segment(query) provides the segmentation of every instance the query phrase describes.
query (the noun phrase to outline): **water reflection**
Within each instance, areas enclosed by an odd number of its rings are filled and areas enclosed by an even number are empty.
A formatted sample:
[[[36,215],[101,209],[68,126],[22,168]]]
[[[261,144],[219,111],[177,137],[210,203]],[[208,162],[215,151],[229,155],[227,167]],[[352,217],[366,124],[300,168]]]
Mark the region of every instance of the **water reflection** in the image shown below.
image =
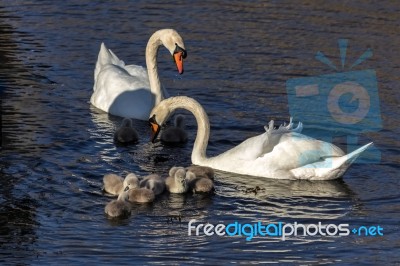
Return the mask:
[[[253,193],[259,197],[272,197],[276,198],[299,197],[330,197],[334,198],[343,197],[352,197],[354,194],[343,179],[331,180],[327,182],[323,181],[309,181],[303,182],[303,180],[282,180],[240,175],[218,171],[217,172],[218,181],[227,185],[234,186],[239,189],[237,191],[243,195]],[[254,188],[258,186],[263,189],[257,192],[253,191],[243,192],[247,188]]]
[[[10,91],[10,87],[15,88],[15,80],[19,78],[23,79],[30,75],[19,75],[19,73],[27,73],[27,69],[14,60],[14,52],[17,46],[13,39],[14,28],[0,17],[0,57],[0,147],[0,248],[0,254],[3,259],[14,258],[23,263],[36,256],[36,252],[33,247],[38,237],[36,233],[36,229],[38,225],[37,216],[37,209],[39,206],[39,201],[33,198],[25,191],[26,187],[20,184],[29,176],[28,170],[36,163],[19,165],[17,162],[24,159],[22,155],[9,155],[10,149],[21,141],[25,144],[30,143],[30,140],[31,134],[26,133],[33,130],[27,130],[20,125],[22,120],[17,107],[12,105],[6,101],[8,94],[14,94],[14,92]],[[21,131],[21,134],[14,134]],[[12,159],[10,161],[4,158]],[[11,119],[9,114],[12,114]]]
[[[245,210],[243,217],[256,217],[260,214],[273,219],[281,218],[298,219],[337,219],[346,215],[353,207],[352,207],[358,200],[356,195],[347,184],[343,180],[321,181],[287,180],[280,180],[238,175],[217,171],[217,180],[220,185],[218,194],[227,198],[232,198],[241,199],[246,203],[239,202],[244,205],[242,210]]]
[[[25,174],[20,172],[13,172],[13,174],[5,174],[4,172],[9,171],[10,166],[2,163],[0,163],[0,237],[0,245],[1,249],[0,253],[3,258],[12,257],[19,259],[21,263],[31,257],[35,257],[36,253],[32,245],[35,243],[38,237],[35,230],[38,225],[36,215],[36,211],[39,206],[38,202],[30,197],[27,193],[22,193],[15,188],[19,186],[17,180],[24,177]]]

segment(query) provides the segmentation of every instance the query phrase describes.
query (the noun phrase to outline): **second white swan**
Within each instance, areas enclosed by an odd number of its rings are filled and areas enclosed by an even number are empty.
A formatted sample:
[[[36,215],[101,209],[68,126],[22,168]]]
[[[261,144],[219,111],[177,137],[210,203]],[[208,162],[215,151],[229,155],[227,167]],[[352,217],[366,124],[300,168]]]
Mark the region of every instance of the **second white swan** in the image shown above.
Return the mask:
[[[183,74],[183,59],[187,55],[183,41],[180,35],[174,29],[163,29],[155,32],[150,38],[147,44],[146,51],[146,61],[147,69],[137,65],[125,65],[124,61],[120,60],[115,54],[102,43],[98,57],[94,74],[94,91],[91,97],[90,102],[96,107],[108,113],[118,116],[143,120],[147,120],[151,109],[166,97],[166,91],[162,90],[157,68],[157,63],[156,59],[159,46],[164,45],[172,55],[177,67],[179,74]]]
[[[199,103],[193,99],[185,96],[178,96],[165,99],[151,110],[149,122],[152,130],[152,141],[154,141],[160,131],[160,127],[176,109],[182,108],[192,112],[196,119],[198,128],[191,157],[192,163],[196,165],[205,166],[224,171],[247,175],[279,179],[331,180],[341,177],[356,158],[373,143],[367,144],[346,155],[341,149],[330,143],[325,142],[300,134],[302,127],[300,122],[297,128],[293,128],[293,123],[275,129],[273,120],[265,127],[266,133],[247,139],[237,146],[217,156],[209,158],[205,155],[210,133],[210,126],[207,114]]]

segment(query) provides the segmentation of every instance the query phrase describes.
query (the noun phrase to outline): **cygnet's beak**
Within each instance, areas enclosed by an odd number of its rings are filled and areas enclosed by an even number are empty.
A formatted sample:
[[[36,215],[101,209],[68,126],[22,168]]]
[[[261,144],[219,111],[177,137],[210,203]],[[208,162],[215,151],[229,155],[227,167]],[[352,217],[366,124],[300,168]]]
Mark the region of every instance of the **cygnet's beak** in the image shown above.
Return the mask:
[[[149,119],[149,123],[151,128],[151,137],[150,141],[154,143],[159,133],[160,129],[160,125],[156,122],[155,115],[154,115]]]
[[[173,58],[175,63],[177,67],[177,69],[179,74],[183,74],[184,71],[183,66],[183,59],[186,58],[187,54],[186,50],[185,50],[176,44],[176,47],[173,54]]]
[[[124,191],[128,191],[129,190],[129,186],[126,186],[124,190]]]

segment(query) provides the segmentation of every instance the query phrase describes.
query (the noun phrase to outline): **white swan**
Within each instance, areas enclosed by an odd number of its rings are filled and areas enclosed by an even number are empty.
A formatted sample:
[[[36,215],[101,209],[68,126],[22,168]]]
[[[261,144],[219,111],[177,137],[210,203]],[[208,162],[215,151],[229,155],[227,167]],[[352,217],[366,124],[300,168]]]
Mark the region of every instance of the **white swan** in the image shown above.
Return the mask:
[[[191,158],[193,164],[210,167],[219,170],[246,175],[280,179],[330,180],[341,177],[350,165],[363,151],[369,147],[372,143],[367,144],[356,150],[346,155],[342,150],[335,145],[308,137],[299,133],[301,129],[301,123],[297,128],[293,129],[291,124],[274,129],[274,122],[270,121],[265,133],[248,139],[237,146],[215,157],[207,158],[206,151],[209,138],[210,126],[207,114],[199,103],[190,97],[178,96],[164,100],[151,111],[149,122],[152,130],[152,142],[157,137],[160,127],[176,109],[182,108],[192,112],[196,119],[198,127]]]
[[[164,45],[170,52],[177,66],[179,74],[183,74],[183,60],[186,56],[186,50],[181,36],[174,29],[162,29],[154,33],[150,38],[147,44],[146,51],[146,57],[147,73],[145,68],[135,65],[127,65],[102,43],[98,57],[94,74],[94,91],[91,97],[90,102],[96,107],[104,111],[117,116],[133,118],[143,120],[147,120],[150,112],[153,107],[166,97],[166,92],[161,90],[161,85],[158,74],[156,57],[159,46]]]

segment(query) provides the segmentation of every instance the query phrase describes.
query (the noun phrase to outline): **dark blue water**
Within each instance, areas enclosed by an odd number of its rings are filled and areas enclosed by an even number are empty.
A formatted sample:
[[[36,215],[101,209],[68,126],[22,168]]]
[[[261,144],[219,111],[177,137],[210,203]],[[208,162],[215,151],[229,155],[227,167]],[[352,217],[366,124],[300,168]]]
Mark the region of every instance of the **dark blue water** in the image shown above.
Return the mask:
[[[2,123],[2,147],[0,156],[0,264],[40,265],[47,264],[162,264],[262,264],[266,263],[301,264],[398,264],[400,243],[399,222],[400,215],[399,142],[400,105],[399,88],[400,53],[399,46],[400,6],[394,2],[372,3],[296,2],[230,1],[183,3],[172,3],[140,1],[4,1],[0,2],[0,76]],[[164,174],[174,165],[188,165],[196,130],[195,120],[188,114],[189,143],[178,149],[148,142],[148,124],[142,121],[135,121],[135,126],[143,137],[137,146],[117,147],[112,140],[114,129],[122,121],[93,108],[89,102],[93,85],[93,73],[99,47],[102,40],[126,63],[145,65],[144,49],[150,35],[159,28],[175,28],[183,36],[188,53],[184,75],[178,76],[166,49],[160,49],[159,65],[162,81],[171,95],[187,95],[197,99],[205,108],[212,123],[208,155],[218,154],[248,138],[261,132],[270,119],[280,122],[289,120],[290,112],[286,83],[290,79],[336,73],[333,69],[313,58],[321,50],[340,69],[339,39],[349,40],[345,67],[355,62],[369,47],[374,54],[352,70],[375,69],[379,102],[380,128],[358,134],[358,145],[373,141],[381,153],[380,163],[354,164],[342,179],[328,182],[284,181],[262,179],[217,172],[215,195],[163,195],[152,205],[135,207],[129,219],[113,221],[104,216],[104,205],[112,199],[101,191],[103,174],[112,172],[124,175],[131,171],[141,175],[153,172]],[[194,218],[199,223],[261,223],[350,224],[350,229],[362,226],[379,226],[383,228],[383,236],[307,236],[289,237],[285,242],[277,237],[256,236],[249,242],[244,237],[188,236],[188,222]],[[323,124],[325,112],[315,112],[314,123],[305,126],[305,131],[312,133]],[[338,135],[334,138],[343,147],[346,142],[346,137]],[[257,185],[262,189],[256,193],[252,192]]]

